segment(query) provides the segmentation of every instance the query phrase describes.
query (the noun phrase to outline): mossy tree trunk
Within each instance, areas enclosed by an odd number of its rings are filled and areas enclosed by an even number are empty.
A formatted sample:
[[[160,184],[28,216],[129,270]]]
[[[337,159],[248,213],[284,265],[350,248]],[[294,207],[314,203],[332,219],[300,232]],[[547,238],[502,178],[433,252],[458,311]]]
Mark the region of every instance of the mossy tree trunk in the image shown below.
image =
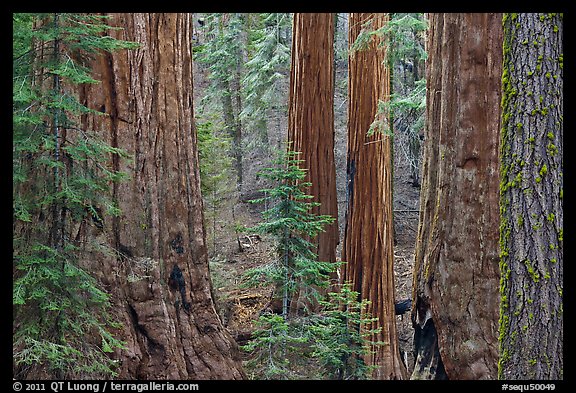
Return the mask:
[[[414,343],[416,363],[411,379],[495,379],[497,374],[498,345],[497,340],[498,310],[498,154],[502,45],[501,14],[431,14],[429,18],[427,76],[427,113],[423,162],[420,219],[415,255],[412,320],[415,330]]]
[[[300,165],[307,170],[305,181],[313,183],[305,193],[313,196],[312,202],[318,202],[322,205],[313,208],[311,213],[317,215],[328,215],[337,218],[336,176],[334,156],[334,76],[333,72],[334,52],[333,48],[334,26],[334,14],[324,13],[295,13],[293,21],[293,35],[288,124],[288,138],[290,150],[301,152],[298,158],[305,161]],[[332,224],[326,225],[325,230],[311,240],[315,246],[319,261],[328,262],[336,262],[336,247],[339,241],[338,224],[335,220]]]
[[[563,184],[563,40],[563,20],[561,14],[521,14],[506,14],[503,19],[504,31],[504,66],[502,80],[503,93],[502,110],[500,214],[501,267],[500,344],[499,377],[503,379],[563,379],[563,208],[562,204]]]
[[[100,130],[113,146],[124,149],[133,157],[132,161],[112,160],[112,166],[129,174],[130,179],[114,186],[113,193],[122,214],[104,225],[100,235],[85,233],[84,242],[108,243],[117,253],[106,258],[96,257],[85,262],[111,294],[117,317],[124,325],[117,333],[127,346],[113,355],[121,362],[119,377],[129,379],[240,379],[244,377],[236,343],[224,328],[215,310],[211,289],[203,216],[196,133],[193,120],[192,39],[192,14],[128,13],[111,15],[111,24],[123,28],[115,33],[121,39],[138,42],[141,47],[108,55],[93,64],[93,71],[102,84],[85,86],[80,92],[80,98],[88,107],[103,112],[104,116],[84,115],[82,121],[85,127]],[[168,282],[175,265],[180,269],[179,286],[170,289]]]
[[[364,329],[380,329],[379,333],[372,333],[369,338],[374,342],[382,342],[382,345],[372,345],[371,353],[365,356],[366,364],[375,367],[372,377],[376,379],[406,379],[407,371],[400,357],[394,308],[392,189],[391,137],[381,132],[376,132],[369,137],[368,132],[375,119],[385,123],[389,115],[378,112],[378,100],[389,101],[390,87],[390,75],[385,63],[385,49],[380,38],[374,37],[365,50],[351,52],[349,60],[349,107],[347,163],[348,191],[346,222],[342,260],[346,262],[343,278],[352,283],[352,289],[371,302],[367,311],[379,320]],[[349,17],[349,44],[354,43],[365,23],[371,20],[372,29],[378,29],[388,22],[387,14],[351,13]]]

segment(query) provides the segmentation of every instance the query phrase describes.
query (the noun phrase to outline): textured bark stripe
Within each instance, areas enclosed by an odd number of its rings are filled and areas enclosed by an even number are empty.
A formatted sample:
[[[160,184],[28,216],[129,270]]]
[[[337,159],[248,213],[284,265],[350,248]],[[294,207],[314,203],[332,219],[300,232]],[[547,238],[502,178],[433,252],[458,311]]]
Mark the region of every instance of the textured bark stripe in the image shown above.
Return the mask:
[[[128,14],[110,14],[112,24],[123,29],[113,32],[118,38],[140,43],[140,48],[116,52],[93,65],[94,72],[104,83],[85,88],[86,101],[96,109],[105,104],[107,116],[87,116],[91,128],[102,130],[115,146],[126,150],[135,158],[131,161],[122,161],[120,169],[130,174],[130,180],[118,184],[114,194],[123,213],[110,230],[116,246],[130,251],[131,257],[123,262],[113,258],[100,261],[112,289],[112,301],[124,326],[121,335],[127,349],[115,354],[122,363],[119,379],[240,379],[244,377],[236,343],[222,325],[214,307],[212,296],[204,229],[196,134],[193,121],[192,38],[192,15],[185,13],[161,14],[132,13]],[[157,267],[148,272],[150,279],[127,283],[126,278],[138,261],[150,261]],[[174,265],[181,269],[184,287],[180,290],[170,290],[166,282]],[[189,301],[190,306],[184,309],[184,301]]]
[[[421,195],[422,210],[415,254],[414,298],[413,321],[417,333],[415,337],[416,365],[412,378],[491,379],[496,378],[498,302],[498,155],[501,52],[501,16],[497,14],[475,14],[431,14],[428,45],[427,75],[428,79],[426,134]],[[444,367],[446,375],[441,375],[439,364]],[[434,329],[426,328],[432,318]],[[425,334],[438,336],[433,340]],[[442,359],[429,355],[437,353]]]
[[[289,149],[301,152],[299,159],[305,160],[301,166],[307,170],[305,181],[313,183],[307,193],[313,196],[312,201],[322,203],[313,209],[312,214],[338,217],[336,193],[336,174],[334,158],[334,110],[333,106],[334,88],[333,74],[334,54],[333,44],[334,38],[334,13],[295,13],[293,23],[292,64],[291,70],[288,127]],[[317,247],[318,260],[336,262],[336,249],[339,239],[337,220],[335,222],[325,227],[325,231],[312,240]]]
[[[502,113],[500,209],[502,226],[500,230],[501,258],[500,352],[499,377],[507,379],[561,379],[563,375],[563,292],[563,209],[562,205],[563,173],[562,149],[563,133],[563,22],[561,14],[506,14],[503,19],[504,31],[504,57]]]
[[[399,353],[394,308],[393,244],[392,231],[391,156],[390,137],[380,132],[367,136],[368,131],[376,116],[378,100],[389,100],[390,88],[389,72],[385,65],[385,51],[380,38],[374,37],[367,49],[350,53],[349,65],[348,171],[349,191],[343,253],[343,261],[347,262],[344,269],[344,279],[352,282],[354,290],[360,293],[361,298],[371,301],[368,311],[379,320],[368,328],[381,328],[380,332],[372,334],[371,340],[384,343],[371,349],[372,353],[365,357],[367,364],[377,366],[372,376],[377,379],[404,379],[407,375]],[[387,14],[351,13],[349,17],[349,43],[353,44],[365,23],[370,23],[373,30],[383,27],[388,20]]]

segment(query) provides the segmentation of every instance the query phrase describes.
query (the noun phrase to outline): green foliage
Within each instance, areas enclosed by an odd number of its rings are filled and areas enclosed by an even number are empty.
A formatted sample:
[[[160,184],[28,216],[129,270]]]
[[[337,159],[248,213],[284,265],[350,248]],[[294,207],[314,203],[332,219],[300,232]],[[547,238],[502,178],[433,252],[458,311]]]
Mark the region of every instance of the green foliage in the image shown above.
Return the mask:
[[[393,65],[399,62],[418,61],[426,60],[427,56],[423,46],[423,33],[427,30],[428,26],[423,14],[419,13],[394,13],[391,17],[390,21],[383,27],[375,32],[375,34],[384,36],[388,38],[387,47],[387,53],[389,64]]]
[[[122,180],[127,175],[109,168],[110,157],[126,158],[128,154],[96,137],[98,132],[83,129],[78,121],[81,115],[96,112],[83,105],[68,89],[76,84],[99,83],[91,75],[88,66],[90,60],[102,52],[135,47],[134,43],[119,41],[105,35],[111,28],[103,16],[79,14],[13,14],[13,223],[14,227],[13,248],[14,364],[21,372],[33,366],[42,367],[54,376],[98,377],[114,375],[115,362],[106,355],[123,346],[108,330],[117,326],[109,312],[110,306],[108,295],[98,287],[97,281],[78,265],[84,250],[73,237],[73,228],[92,224],[102,228],[105,215],[119,215],[119,210],[110,194],[110,183]]]
[[[341,380],[354,379],[365,379],[373,369],[364,363],[362,356],[369,354],[369,347],[372,343],[369,338],[372,333],[376,333],[380,329],[366,330],[359,329],[379,320],[372,317],[365,311],[370,302],[366,299],[359,301],[359,293],[351,290],[351,285],[347,283],[340,286],[340,291],[328,293],[328,301],[320,301],[323,311],[311,316],[312,322],[310,327],[312,356],[320,361],[320,373],[324,378]]]
[[[309,288],[308,294],[314,300],[319,298],[318,290],[314,286],[327,287],[329,274],[335,267],[334,263],[317,261],[317,256],[313,250],[314,246],[308,239],[316,236],[322,231],[324,226],[333,222],[334,218],[328,215],[316,215],[310,212],[311,208],[320,204],[308,201],[313,197],[303,191],[312,184],[304,181],[305,171],[299,166],[303,161],[296,158],[299,152],[287,151],[274,161],[275,167],[266,168],[261,171],[259,175],[275,183],[275,187],[263,190],[267,197],[251,201],[253,203],[262,203],[266,201],[271,207],[263,212],[264,221],[250,229],[257,233],[272,236],[276,241],[277,246],[276,251],[277,258],[264,266],[253,269],[247,272],[247,285],[268,285],[273,284],[278,291],[283,294],[284,305],[283,316],[287,315],[287,304],[291,296],[303,287]]]
[[[372,19],[369,19],[363,24],[362,29],[350,48],[352,52],[366,49],[374,36],[379,37],[384,37],[385,39],[381,45],[386,47],[386,50],[389,64],[393,65],[400,61],[413,60],[411,59],[425,60],[427,55],[422,44],[420,43],[423,37],[423,33],[428,27],[426,21],[422,13],[396,13],[391,15],[391,19],[383,27],[376,29],[373,28]]]
[[[196,125],[198,140],[199,160],[200,166],[201,190],[204,202],[206,223],[212,222],[212,245],[215,253],[216,243],[216,225],[219,211],[229,194],[234,191],[232,168],[232,159],[229,154],[231,147],[230,139],[223,130],[223,128],[217,121],[207,120],[204,122],[198,121]]]
[[[287,79],[290,63],[290,44],[291,14],[285,13],[267,13],[257,15],[259,24],[258,28],[251,30],[250,42],[252,46],[249,60],[245,65],[246,73],[242,81],[242,86],[244,107],[240,115],[248,133],[256,137],[251,138],[255,145],[263,145],[268,148],[267,123],[270,109],[276,109],[287,106],[282,87]]]
[[[19,270],[13,286],[13,303],[15,310],[15,322],[18,327],[14,334],[14,360],[19,365],[45,365],[50,373],[61,375],[65,372],[78,376],[115,375],[116,362],[107,357],[107,353],[113,352],[113,348],[122,348],[123,344],[108,331],[109,327],[118,327],[109,313],[110,306],[107,294],[99,289],[95,279],[75,263],[77,250],[70,244],[62,251],[35,243],[27,253],[18,255],[15,267]],[[99,337],[100,342],[91,345],[85,337]]]
[[[241,348],[247,352],[251,352],[255,355],[247,364],[248,368],[253,371],[258,379],[298,379],[298,375],[294,364],[302,360],[306,351],[306,344],[308,339],[297,327],[294,321],[288,321],[280,315],[274,314],[265,314],[260,316],[259,320],[256,322],[257,328],[254,333],[254,337],[249,343]]]
[[[360,326],[365,326],[377,320],[369,315],[365,310],[369,302],[365,300],[359,302],[357,292],[352,291],[349,284],[343,284],[338,292],[330,292],[326,300],[320,301],[321,308],[318,312],[287,320],[280,315],[269,313],[264,314],[259,317],[253,339],[241,349],[251,354],[251,359],[245,364],[252,378],[263,379],[332,379],[343,380],[368,378],[372,368],[364,363],[363,356],[368,354],[370,345],[377,344],[370,341],[369,336],[378,330],[360,330]]]
[[[365,312],[368,301],[359,301],[357,292],[352,291],[349,285],[343,285],[339,292],[329,293],[326,301],[319,289],[329,287],[330,274],[338,264],[318,261],[313,244],[307,239],[312,239],[322,231],[324,226],[333,222],[334,217],[311,214],[310,209],[319,203],[310,202],[311,196],[304,191],[311,184],[304,181],[306,171],[301,168],[302,160],[297,159],[299,152],[287,151],[274,161],[275,166],[263,170],[260,175],[272,182],[275,186],[264,191],[266,196],[251,202],[256,203],[267,202],[270,207],[263,212],[264,221],[249,230],[264,235],[272,236],[276,241],[276,258],[266,264],[246,272],[246,286],[273,286],[283,297],[282,315],[262,314],[257,322],[258,328],[252,341],[242,349],[252,353],[252,360],[246,363],[256,377],[266,379],[298,379],[302,378],[357,379],[366,378],[370,369],[363,363],[362,356],[367,353],[370,343],[367,337],[375,331],[362,329],[375,320]],[[298,291],[313,302],[318,302],[320,309],[316,312],[309,310],[301,315],[288,315],[289,302]]]

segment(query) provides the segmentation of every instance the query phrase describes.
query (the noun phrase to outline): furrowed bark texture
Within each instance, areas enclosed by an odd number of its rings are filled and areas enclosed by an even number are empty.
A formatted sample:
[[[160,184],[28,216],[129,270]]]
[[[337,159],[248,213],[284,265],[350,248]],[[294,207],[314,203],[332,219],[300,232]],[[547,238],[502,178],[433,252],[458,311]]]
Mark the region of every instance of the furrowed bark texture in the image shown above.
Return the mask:
[[[369,137],[367,133],[376,116],[378,100],[389,100],[390,82],[388,70],[385,65],[385,48],[379,46],[380,39],[373,39],[365,50],[351,52],[349,60],[349,104],[347,170],[348,182],[348,201],[342,260],[348,263],[344,267],[344,280],[352,281],[353,289],[360,293],[361,298],[371,301],[367,311],[374,317],[378,317],[378,321],[365,329],[381,328],[380,332],[371,334],[370,340],[384,344],[370,347],[373,352],[365,357],[366,364],[377,366],[371,376],[376,379],[406,379],[406,370],[400,358],[394,308],[393,238],[392,203],[391,183],[392,179],[391,146],[391,137],[378,131]],[[373,30],[383,26],[388,20],[387,14],[351,13],[349,17],[349,43],[353,44],[364,24],[371,20]],[[381,121],[388,115],[378,115]]]
[[[295,13],[293,23],[293,35],[288,126],[289,149],[301,152],[298,158],[304,160],[301,166],[307,170],[305,181],[313,183],[307,193],[313,196],[312,201],[321,203],[321,205],[313,208],[311,213],[319,215],[329,215],[337,219],[336,177],[334,157],[334,112],[333,108],[334,92],[333,70],[334,56],[333,42],[334,36],[334,15],[327,13]],[[336,247],[339,241],[338,222],[329,225],[312,241],[317,247],[316,252],[320,261],[336,262]]]
[[[112,145],[126,150],[134,157],[131,162],[113,159],[111,165],[129,174],[131,179],[115,185],[113,193],[122,211],[121,216],[107,222],[103,233],[97,240],[107,243],[119,252],[117,257],[99,258],[86,262],[111,294],[117,317],[124,325],[119,334],[127,348],[114,354],[121,362],[119,379],[243,379],[237,345],[223,327],[214,308],[205,241],[196,134],[193,123],[192,40],[191,14],[132,14],[112,14],[111,24],[124,29],[115,33],[118,38],[140,43],[140,48],[104,56],[93,65],[95,77],[103,83],[84,87],[80,94],[86,105],[106,114],[102,116],[84,116],[83,128],[102,130]],[[181,269],[184,289],[166,285],[175,265]]]
[[[504,19],[504,67],[502,79],[503,94],[502,109],[500,213],[501,268],[500,344],[499,379],[563,379],[563,180],[563,19],[561,14],[528,14],[505,14]]]
[[[420,220],[415,256],[412,320],[415,328],[415,367],[411,379],[493,379],[497,377],[498,272],[498,155],[500,86],[502,42],[501,14],[431,14],[429,18],[427,76],[427,115]]]

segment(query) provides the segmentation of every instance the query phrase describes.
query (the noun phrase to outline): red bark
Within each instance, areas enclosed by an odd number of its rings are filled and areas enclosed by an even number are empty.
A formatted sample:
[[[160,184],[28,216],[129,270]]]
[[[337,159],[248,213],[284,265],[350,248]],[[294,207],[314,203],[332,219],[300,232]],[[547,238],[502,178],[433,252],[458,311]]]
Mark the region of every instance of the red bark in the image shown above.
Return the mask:
[[[366,364],[377,366],[373,373],[374,379],[404,379],[408,375],[400,357],[394,307],[393,238],[391,137],[380,131],[371,136],[367,135],[370,126],[376,119],[378,100],[389,100],[390,88],[390,74],[385,65],[385,48],[380,46],[380,39],[373,39],[367,49],[350,53],[349,63],[349,112],[348,135],[348,207],[342,260],[347,262],[344,269],[344,279],[352,282],[354,290],[360,293],[361,298],[371,301],[367,311],[379,320],[365,329],[381,328],[379,332],[371,335],[370,340],[384,344],[372,346],[371,353],[365,357]],[[387,14],[350,13],[349,43],[353,43],[366,22],[371,20],[373,30],[382,27],[388,20]],[[378,114],[378,121],[387,122],[388,114]]]
[[[412,379],[495,379],[498,354],[497,343],[499,270],[498,265],[498,230],[499,224],[498,201],[498,151],[502,49],[502,26],[500,14],[431,14],[430,19],[427,71],[427,116],[421,199],[422,208],[416,248],[413,290],[414,298],[412,316],[415,329],[416,365]]]
[[[123,324],[118,336],[126,342],[126,349],[118,351],[114,356],[121,362],[119,378],[139,379],[239,379],[244,377],[236,343],[223,326],[215,310],[212,296],[204,229],[196,134],[193,121],[192,40],[192,14],[131,14],[111,14],[111,23],[123,29],[115,33],[117,38],[138,42],[141,46],[137,49],[118,52],[101,57],[93,66],[95,77],[103,82],[98,85],[85,87],[80,94],[90,108],[103,112],[104,116],[84,116],[83,128],[99,130],[113,146],[125,149],[133,158],[130,162],[113,158],[111,166],[129,174],[129,180],[114,185],[113,194],[123,214],[106,224],[103,233],[95,240],[107,243],[121,254],[116,257],[97,256],[86,263],[111,293],[116,315]],[[182,271],[184,290],[171,289],[168,285],[169,275],[176,264]]]

